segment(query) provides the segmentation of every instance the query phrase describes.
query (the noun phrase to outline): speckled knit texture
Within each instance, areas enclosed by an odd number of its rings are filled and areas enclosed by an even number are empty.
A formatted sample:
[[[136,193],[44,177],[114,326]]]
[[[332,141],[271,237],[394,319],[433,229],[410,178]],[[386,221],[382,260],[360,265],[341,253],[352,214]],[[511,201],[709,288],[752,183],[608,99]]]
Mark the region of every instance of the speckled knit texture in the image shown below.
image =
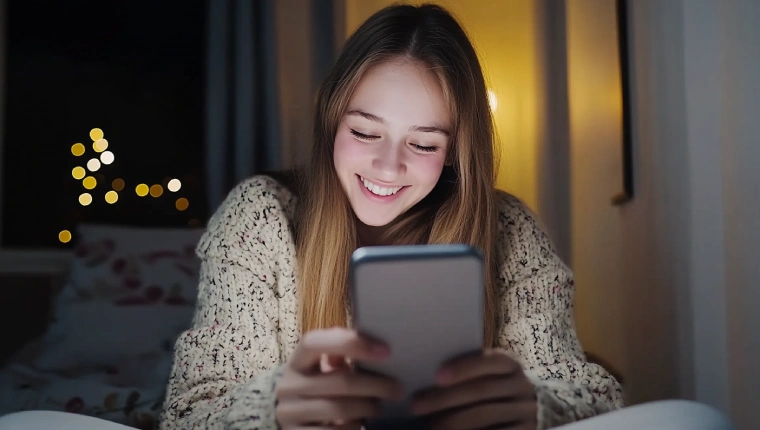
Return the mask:
[[[174,362],[161,421],[161,429],[276,429],[274,385],[299,340],[295,267],[295,245],[291,231],[296,199],[288,190],[271,178],[260,176],[244,181],[235,188],[212,218],[196,250],[202,262],[197,309],[191,329],[182,334],[176,342]],[[535,217],[517,198],[499,192],[499,246],[504,250],[500,271],[502,325],[499,329],[498,344],[521,362],[537,391],[539,429],[546,429],[623,407],[623,397],[620,384],[600,366],[587,362],[577,338],[572,317],[573,286],[572,273],[556,255],[548,238]]]

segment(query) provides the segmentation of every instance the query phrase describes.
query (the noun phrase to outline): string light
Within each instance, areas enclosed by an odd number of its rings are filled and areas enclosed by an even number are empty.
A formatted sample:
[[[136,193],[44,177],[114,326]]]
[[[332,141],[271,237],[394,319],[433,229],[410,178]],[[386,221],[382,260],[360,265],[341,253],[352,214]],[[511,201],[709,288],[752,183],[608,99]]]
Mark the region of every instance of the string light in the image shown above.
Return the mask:
[[[160,197],[163,193],[163,189],[160,184],[155,184],[150,187],[150,195],[155,198]]]
[[[141,197],[142,197],[146,196],[149,192],[149,187],[145,184],[141,184],[137,185],[135,190],[137,195]]]
[[[92,203],[92,196],[88,193],[82,193],[79,197],[79,203],[83,206],[87,206]]]
[[[167,187],[167,189],[171,192],[176,192],[180,190],[181,186],[181,182],[177,179],[172,179],[168,182]]]
[[[107,203],[111,204],[115,203],[118,199],[118,194],[116,191],[110,190],[112,191],[108,191],[105,195],[105,199]]]
[[[97,183],[96,179],[92,176],[87,176],[87,177],[83,179],[82,183],[85,189],[91,190],[94,189],[97,185]]]
[[[101,166],[101,164],[99,160],[95,158],[91,158],[87,163],[87,168],[92,172],[98,171]]]
[[[175,206],[178,211],[185,211],[189,206],[189,202],[187,198],[182,197],[182,198],[177,199],[175,203]]]
[[[71,148],[71,153],[75,156],[80,156],[84,154],[85,150],[85,146],[81,143],[75,143]]]
[[[110,151],[104,151],[100,156],[100,160],[102,164],[109,165],[113,162],[115,158],[113,153]]]
[[[96,188],[98,184],[97,176],[102,182],[106,182],[106,177],[100,173],[88,176],[86,171],[97,172],[102,166],[112,164],[115,160],[114,152],[107,150],[109,143],[105,138],[103,130],[99,128],[92,128],[89,133],[93,150],[100,155],[89,159],[85,165],[72,168],[71,175],[76,180],[81,180],[84,188],[91,191]],[[180,179],[167,177],[159,184],[154,184],[150,186],[144,183],[138,184],[135,188],[136,196],[143,197],[150,195],[155,198],[162,196],[165,188],[170,192],[176,193],[183,187]],[[108,204],[115,204],[119,199],[119,193],[125,189],[125,181],[121,178],[116,178],[111,183],[111,189],[105,193],[104,198]],[[83,143],[76,143],[71,146],[70,150],[73,156],[80,157],[84,155],[87,149]],[[81,206],[90,206],[93,201],[93,196],[88,192],[79,194],[78,201]],[[189,207],[189,200],[183,196],[175,200],[175,208],[179,211],[186,211]],[[62,243],[69,243],[73,237],[69,230],[61,230],[58,234],[58,240]],[[199,220],[193,219],[189,221],[189,226],[199,226]]]
[[[77,166],[72,169],[72,177],[77,180],[83,179],[86,174],[86,172],[83,167]]]
[[[93,150],[96,152],[100,153],[104,151],[108,148],[108,141],[105,139],[99,139],[93,142]]]
[[[94,128],[90,131],[89,135],[92,141],[96,141],[100,139],[103,139],[104,135],[103,131],[99,128]]]
[[[58,237],[59,241],[62,243],[67,243],[72,240],[72,235],[70,231],[68,230],[63,230],[59,232]]]
[[[119,192],[123,190],[125,186],[125,183],[123,179],[119,178],[112,180],[112,187],[115,191]]]

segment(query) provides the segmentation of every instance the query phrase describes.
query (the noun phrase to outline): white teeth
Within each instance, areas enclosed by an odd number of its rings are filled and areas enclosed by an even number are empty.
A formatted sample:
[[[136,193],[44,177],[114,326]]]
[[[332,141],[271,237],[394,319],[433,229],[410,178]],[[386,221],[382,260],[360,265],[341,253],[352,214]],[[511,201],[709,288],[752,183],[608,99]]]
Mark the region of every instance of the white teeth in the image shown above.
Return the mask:
[[[362,177],[360,177],[365,187],[374,194],[381,196],[387,196],[396,194],[402,187],[398,187],[384,188],[370,182]]]

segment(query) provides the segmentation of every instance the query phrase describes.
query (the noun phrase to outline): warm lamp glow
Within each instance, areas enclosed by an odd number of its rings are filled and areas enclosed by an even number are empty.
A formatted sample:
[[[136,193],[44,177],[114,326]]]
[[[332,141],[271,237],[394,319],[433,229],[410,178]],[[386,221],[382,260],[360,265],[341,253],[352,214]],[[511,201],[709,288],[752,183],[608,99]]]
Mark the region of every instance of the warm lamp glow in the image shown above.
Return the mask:
[[[496,111],[498,107],[498,100],[496,95],[495,92],[489,89],[487,92],[487,94],[489,106],[492,112]]]

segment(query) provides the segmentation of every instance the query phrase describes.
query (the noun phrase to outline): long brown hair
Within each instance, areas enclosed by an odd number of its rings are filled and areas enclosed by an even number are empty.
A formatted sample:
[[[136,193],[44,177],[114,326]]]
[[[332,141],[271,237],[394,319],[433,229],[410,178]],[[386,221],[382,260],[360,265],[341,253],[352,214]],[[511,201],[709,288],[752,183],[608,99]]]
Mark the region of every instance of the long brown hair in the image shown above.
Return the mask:
[[[373,65],[397,58],[411,59],[428,67],[439,79],[453,119],[452,146],[449,154],[450,166],[444,167],[440,180],[432,192],[414,207],[397,218],[384,234],[383,243],[406,244],[440,244],[463,243],[477,246],[485,256],[486,268],[484,324],[484,345],[494,346],[498,323],[496,290],[497,262],[496,235],[494,127],[488,104],[485,80],[475,51],[463,29],[452,15],[440,6],[426,4],[420,6],[394,5],[381,10],[365,21],[347,41],[340,56],[330,70],[318,92],[314,128],[314,145],[310,163],[304,172],[296,224],[300,324],[302,331],[347,325],[348,265],[352,252],[359,246],[355,217],[335,171],[333,156],[335,135],[353,92],[363,74]]]

